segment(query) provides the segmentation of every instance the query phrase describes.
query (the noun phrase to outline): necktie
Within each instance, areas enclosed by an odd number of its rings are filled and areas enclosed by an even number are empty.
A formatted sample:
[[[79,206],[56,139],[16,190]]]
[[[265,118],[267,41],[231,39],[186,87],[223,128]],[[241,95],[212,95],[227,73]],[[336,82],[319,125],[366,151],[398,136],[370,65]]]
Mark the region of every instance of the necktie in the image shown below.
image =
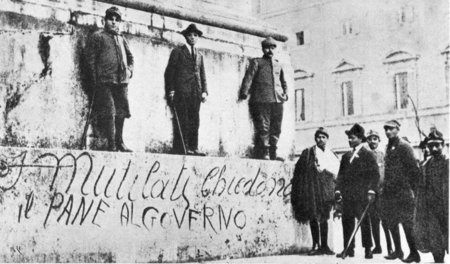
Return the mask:
[[[193,59],[195,60],[195,57],[194,46],[191,46],[191,54]]]

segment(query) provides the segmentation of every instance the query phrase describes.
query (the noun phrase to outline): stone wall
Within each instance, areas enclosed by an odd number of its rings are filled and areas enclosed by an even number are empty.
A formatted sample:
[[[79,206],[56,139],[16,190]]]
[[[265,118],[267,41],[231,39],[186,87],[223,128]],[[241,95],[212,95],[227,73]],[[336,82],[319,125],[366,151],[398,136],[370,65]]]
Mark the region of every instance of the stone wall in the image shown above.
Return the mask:
[[[298,253],[311,245],[309,228],[298,226],[292,216],[290,201],[292,166],[281,162],[249,160],[234,158],[195,157],[158,154],[138,153],[84,152],[80,150],[8,148],[0,148],[0,205],[2,245],[0,251],[0,262],[91,262],[101,261],[114,262],[181,262]]]
[[[83,77],[84,66],[82,54],[86,39],[93,30],[102,27],[102,16],[109,5],[94,1],[20,1],[2,0],[0,11],[0,55],[3,62],[0,66],[0,104],[1,118],[0,136],[3,145],[11,146],[65,148],[80,148],[81,137],[88,110],[88,90]],[[179,32],[191,22],[120,7],[124,14],[123,30],[135,58],[135,69],[134,76],[129,85],[129,96],[132,118],[126,121],[124,134],[125,142],[136,151],[165,153],[170,149],[172,139],[171,112],[164,99],[164,80],[163,75],[171,49],[185,41]],[[200,150],[214,156],[248,156],[252,146],[252,127],[246,102],[237,102],[238,91],[249,57],[261,56],[260,45],[261,38],[245,34],[199,24],[205,36],[199,40],[199,47],[205,58],[207,79],[210,95],[207,102],[201,106]],[[288,156],[292,153],[294,124],[293,119],[293,100],[286,104],[282,136],[279,145],[281,155]],[[292,86],[292,72],[286,48],[280,43],[278,58],[284,63],[289,81],[288,85]]]

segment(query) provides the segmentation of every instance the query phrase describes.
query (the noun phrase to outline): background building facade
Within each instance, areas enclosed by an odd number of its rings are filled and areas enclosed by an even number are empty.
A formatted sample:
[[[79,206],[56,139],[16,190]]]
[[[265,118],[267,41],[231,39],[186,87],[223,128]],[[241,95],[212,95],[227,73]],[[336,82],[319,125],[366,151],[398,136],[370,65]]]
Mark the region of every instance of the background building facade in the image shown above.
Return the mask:
[[[402,0],[397,1],[379,0],[360,1],[356,0],[274,1],[254,0],[254,13],[260,18],[289,32],[289,45],[294,72],[295,83],[296,153],[313,142],[313,133],[317,127],[324,126],[330,130],[330,144],[338,152],[348,147],[346,136],[343,132],[357,121],[367,129],[374,129],[383,134],[382,124],[388,119],[396,119],[402,124],[401,137],[407,137],[414,147],[420,142],[419,133],[416,127],[416,107],[421,129],[427,134],[431,126],[435,125],[448,138],[449,76],[449,10],[448,1]],[[384,135],[381,140],[386,142]]]

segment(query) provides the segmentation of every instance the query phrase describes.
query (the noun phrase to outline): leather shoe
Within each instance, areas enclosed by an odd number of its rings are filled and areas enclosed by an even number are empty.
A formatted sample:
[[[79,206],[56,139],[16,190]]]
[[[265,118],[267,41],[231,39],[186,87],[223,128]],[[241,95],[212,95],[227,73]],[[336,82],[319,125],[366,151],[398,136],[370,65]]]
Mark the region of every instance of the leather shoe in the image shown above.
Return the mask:
[[[354,257],[354,250],[349,250],[347,251],[345,256],[352,257]],[[343,258],[344,254],[344,251],[343,251],[335,256],[338,258]]]
[[[206,156],[206,154],[198,151],[199,150],[193,150],[191,151],[195,154],[193,155],[202,156]]]
[[[401,250],[397,250],[387,256],[385,256],[385,259],[390,260],[394,260],[398,258],[401,259],[403,259],[403,255],[404,256],[402,251]]]
[[[373,256],[372,252],[370,248],[366,248],[365,253],[365,259],[372,259],[373,257]]]
[[[323,246],[325,247],[321,247],[319,250],[321,253],[321,255],[332,255],[336,254],[327,246]]]
[[[314,249],[310,251],[309,251],[307,255],[310,256],[322,255],[321,254],[319,249],[315,250]]]
[[[194,151],[190,150],[187,150],[186,153],[186,155],[195,155]]]
[[[372,254],[381,254],[382,252],[382,248],[377,246],[372,250]]]
[[[133,152],[132,150],[127,147],[124,143],[120,143],[122,144],[118,144],[117,149],[119,152]]]
[[[417,252],[413,252],[412,253],[411,252],[407,258],[403,260],[401,260],[405,263],[410,263],[414,262],[419,263],[421,259],[419,253]]]

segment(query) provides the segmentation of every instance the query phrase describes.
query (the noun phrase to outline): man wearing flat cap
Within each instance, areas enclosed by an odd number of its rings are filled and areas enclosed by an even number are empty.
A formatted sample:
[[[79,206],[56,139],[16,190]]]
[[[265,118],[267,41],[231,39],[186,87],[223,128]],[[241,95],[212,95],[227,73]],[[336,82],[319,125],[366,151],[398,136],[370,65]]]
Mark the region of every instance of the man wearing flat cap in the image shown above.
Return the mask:
[[[385,176],[380,197],[381,218],[387,225],[392,234],[392,236],[395,246],[395,251],[384,258],[389,259],[394,259],[398,258],[407,263],[416,262],[420,262],[420,256],[416,248],[413,230],[413,220],[415,204],[414,199],[418,182],[420,177],[420,170],[412,148],[407,142],[399,137],[400,123],[394,119],[385,123],[384,128],[388,141],[385,158]],[[409,256],[403,260],[403,252],[401,248],[400,237],[398,225],[402,224],[410,251]]]
[[[375,247],[372,251],[373,254],[381,254],[382,250],[380,240],[380,221],[381,223],[380,215],[379,200],[378,198],[379,194],[382,190],[379,188],[376,199],[374,203],[371,207],[369,211],[373,239],[375,243]],[[374,130],[369,130],[366,137],[368,145],[370,149],[376,156],[380,174],[380,179],[378,185],[380,188],[384,179],[384,152],[380,149],[379,145],[380,141],[380,137],[378,132]],[[386,224],[382,222],[383,229],[385,234],[387,247],[388,255],[393,253],[391,240],[389,230]]]
[[[339,167],[339,159],[327,146],[329,135],[325,128],[321,127],[315,132],[314,138],[316,145],[303,150],[299,159],[295,167],[292,183],[291,201],[295,215],[296,220],[301,224],[310,224],[313,243],[312,250],[307,254],[312,255],[331,255],[335,253],[328,247],[327,241],[328,239],[328,221],[332,207],[334,203],[334,195],[335,181]]]
[[[275,41],[271,36],[261,42],[263,54],[263,58],[254,58],[250,60],[250,63],[243,79],[239,95],[239,100],[245,100],[250,95],[249,103],[250,111],[254,126],[255,132],[255,138],[254,157],[258,159],[269,159],[273,160],[280,159],[277,155],[277,145],[281,131],[283,115],[283,103],[288,100],[287,91],[287,86],[283,69],[279,61],[273,58],[274,52],[277,45]]]
[[[355,245],[354,238],[350,241],[351,235],[355,228],[355,218],[360,219],[367,205],[374,202],[379,178],[379,171],[377,161],[375,155],[369,150],[364,147],[362,143],[365,141],[365,132],[363,127],[356,123],[350,130],[344,131],[347,135],[350,146],[352,150],[344,154],[341,161],[337,179],[335,195],[336,202],[342,202],[343,206],[342,213],[342,218],[344,246],[350,245],[346,253],[350,257],[354,257],[354,249]],[[365,248],[365,258],[369,259],[373,258],[371,249],[372,243],[369,217],[364,217],[361,223],[362,246]],[[343,257],[344,251],[336,256]]]
[[[416,209],[414,225],[415,236],[419,250],[426,253],[431,251],[436,263],[443,263],[446,250],[448,253],[448,206],[449,194],[448,190],[449,182],[449,159],[443,154],[444,140],[442,133],[436,129],[428,135],[427,144],[431,157],[422,164],[422,174],[418,184]]]
[[[128,98],[128,82],[132,76],[134,60],[127,41],[120,33],[119,29],[119,25],[122,20],[120,10],[114,6],[106,10],[104,29],[96,32],[89,38],[86,48],[86,59],[92,84],[94,88],[93,105],[94,118],[100,133],[107,141],[107,146],[106,150],[113,151],[132,152],[125,144],[122,137],[125,118],[130,118],[130,114]]]
[[[198,40],[203,34],[195,24],[191,24],[180,33],[185,37],[186,44],[175,48],[171,53],[165,72],[165,86],[166,98],[173,111],[173,154],[205,155],[198,150],[198,133],[200,122],[199,112],[201,103],[206,101],[208,94],[203,56],[195,46]]]

